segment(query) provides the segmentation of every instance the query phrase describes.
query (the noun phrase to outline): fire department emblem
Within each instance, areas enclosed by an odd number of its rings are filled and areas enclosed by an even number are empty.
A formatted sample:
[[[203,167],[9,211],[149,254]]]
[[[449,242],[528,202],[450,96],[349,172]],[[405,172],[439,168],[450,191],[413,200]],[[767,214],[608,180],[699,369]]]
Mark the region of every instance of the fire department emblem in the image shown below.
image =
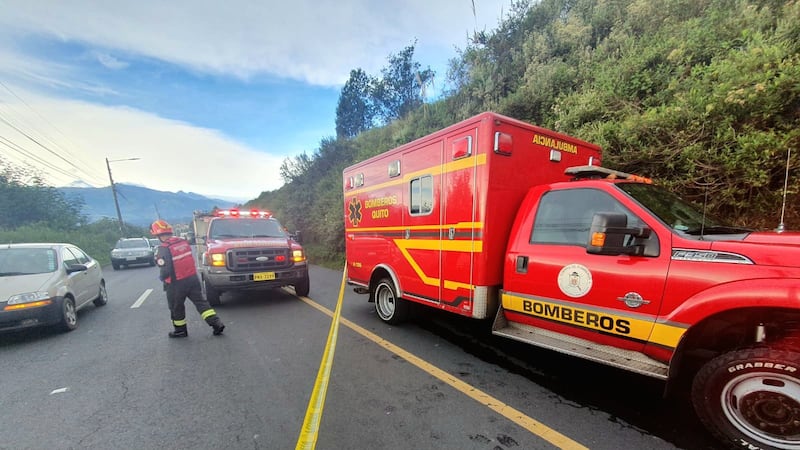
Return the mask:
[[[348,212],[349,210],[348,218],[351,224],[356,228],[362,219],[362,206],[361,202],[357,197],[353,197],[350,202],[348,206]]]
[[[591,273],[585,266],[578,264],[571,264],[562,268],[559,273],[557,281],[560,289],[565,295],[575,298],[584,296],[591,290],[592,284],[592,277]]]
[[[165,264],[165,260],[163,258],[159,258],[156,260],[156,264],[159,266],[164,266]]]

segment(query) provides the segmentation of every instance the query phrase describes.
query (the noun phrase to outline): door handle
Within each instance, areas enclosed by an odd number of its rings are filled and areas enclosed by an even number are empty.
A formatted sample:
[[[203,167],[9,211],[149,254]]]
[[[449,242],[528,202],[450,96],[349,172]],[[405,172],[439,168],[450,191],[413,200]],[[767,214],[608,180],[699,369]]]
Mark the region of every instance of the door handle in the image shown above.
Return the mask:
[[[528,270],[528,257],[526,256],[517,256],[516,261],[516,272],[522,274],[526,274]]]

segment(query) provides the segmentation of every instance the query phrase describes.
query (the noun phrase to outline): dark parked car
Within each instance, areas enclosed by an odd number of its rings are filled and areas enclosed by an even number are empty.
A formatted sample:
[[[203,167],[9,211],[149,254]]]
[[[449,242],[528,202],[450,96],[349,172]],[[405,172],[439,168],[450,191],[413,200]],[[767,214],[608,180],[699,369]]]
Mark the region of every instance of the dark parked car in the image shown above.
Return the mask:
[[[74,245],[61,243],[32,243],[28,244],[12,244],[0,246],[0,330],[9,330],[42,325],[56,325],[67,332],[77,328],[77,311],[91,303],[99,307],[105,305],[108,299],[101,267],[98,262]]]
[[[151,266],[155,266],[154,255],[154,251],[147,238],[124,238],[119,240],[111,252],[111,261],[113,269],[117,270],[133,264],[148,264]]]

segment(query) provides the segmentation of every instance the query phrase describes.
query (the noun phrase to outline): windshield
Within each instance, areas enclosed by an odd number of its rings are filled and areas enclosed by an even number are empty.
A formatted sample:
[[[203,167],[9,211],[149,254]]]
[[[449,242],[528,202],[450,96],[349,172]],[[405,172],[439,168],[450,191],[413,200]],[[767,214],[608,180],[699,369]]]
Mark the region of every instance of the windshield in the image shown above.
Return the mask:
[[[259,237],[268,238],[287,237],[279,222],[274,219],[258,219],[240,218],[238,219],[220,219],[212,221],[209,235],[211,239],[230,238],[255,238]]]
[[[116,248],[149,248],[148,242],[143,239],[128,239],[126,240],[121,240],[117,242]]]
[[[655,215],[663,222],[677,232],[689,235],[714,234],[735,234],[751,232],[751,230],[744,228],[732,226],[722,220],[704,213],[699,209],[671,192],[654,185],[637,183],[621,183],[616,186],[627,193]]]
[[[4,248],[0,250],[0,276],[26,275],[52,272],[56,270],[56,256],[54,250],[47,248]]]

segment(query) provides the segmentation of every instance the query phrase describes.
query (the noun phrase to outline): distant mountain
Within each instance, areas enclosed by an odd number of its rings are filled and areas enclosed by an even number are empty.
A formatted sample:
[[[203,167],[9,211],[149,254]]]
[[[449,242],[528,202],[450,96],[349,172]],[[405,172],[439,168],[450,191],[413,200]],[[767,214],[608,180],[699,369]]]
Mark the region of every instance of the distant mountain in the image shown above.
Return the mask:
[[[213,199],[197,194],[180,191],[176,193],[159,191],[140,186],[116,183],[120,211],[123,222],[139,226],[148,226],[159,217],[173,224],[188,224],[191,220],[193,211],[198,210],[208,211],[215,207],[226,208],[232,207],[237,204],[229,200]],[[101,188],[87,187],[64,187],[58,188],[68,199],[81,198],[84,203],[82,213],[86,215],[90,221],[96,221],[105,217],[115,219],[117,215],[112,192],[110,186]]]
[[[93,187],[93,186],[82,180],[77,180],[72,182],[68,185],[64,187],[75,188],[89,188]]]

